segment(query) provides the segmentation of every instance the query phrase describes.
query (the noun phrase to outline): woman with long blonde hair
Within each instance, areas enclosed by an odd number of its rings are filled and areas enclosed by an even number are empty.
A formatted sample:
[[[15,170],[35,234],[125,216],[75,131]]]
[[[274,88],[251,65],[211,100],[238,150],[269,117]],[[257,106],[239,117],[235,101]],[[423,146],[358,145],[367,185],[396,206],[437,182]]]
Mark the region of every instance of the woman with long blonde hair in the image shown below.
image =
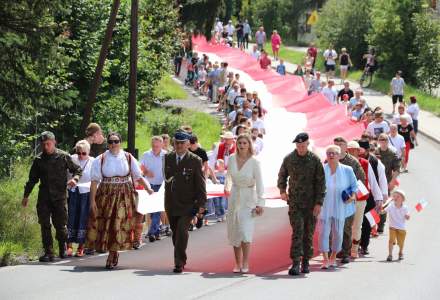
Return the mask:
[[[249,253],[254,229],[255,217],[263,214],[263,207],[265,203],[263,196],[264,189],[259,161],[254,156],[251,136],[247,134],[242,134],[238,136],[236,143],[237,147],[236,154],[230,157],[225,185],[225,193],[228,198],[227,230],[229,243],[233,246],[235,262],[233,273],[245,273],[249,272]]]

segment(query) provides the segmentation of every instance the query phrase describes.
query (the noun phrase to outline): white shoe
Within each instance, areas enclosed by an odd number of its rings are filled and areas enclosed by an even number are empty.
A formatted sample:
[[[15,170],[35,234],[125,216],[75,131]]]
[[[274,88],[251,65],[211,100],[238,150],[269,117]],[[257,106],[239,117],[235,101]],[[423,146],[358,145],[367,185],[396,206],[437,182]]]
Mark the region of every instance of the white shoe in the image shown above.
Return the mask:
[[[242,270],[238,267],[236,265],[233,269],[233,273],[240,273],[241,271]]]
[[[249,267],[247,266],[245,267],[244,265],[241,269],[241,272],[244,273],[248,273],[249,271]]]
[[[329,269],[329,262],[325,260],[324,260],[321,266],[321,269],[325,270]]]
[[[338,267],[337,263],[334,259],[334,261],[330,260],[329,265],[330,267],[334,268]]]

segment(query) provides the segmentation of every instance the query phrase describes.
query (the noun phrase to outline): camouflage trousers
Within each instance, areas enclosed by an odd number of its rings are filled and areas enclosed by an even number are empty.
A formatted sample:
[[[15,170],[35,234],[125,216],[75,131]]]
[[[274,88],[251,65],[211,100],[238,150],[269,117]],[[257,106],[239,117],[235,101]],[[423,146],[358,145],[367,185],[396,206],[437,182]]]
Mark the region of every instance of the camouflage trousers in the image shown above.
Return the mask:
[[[290,207],[289,211],[289,215],[290,223],[292,227],[292,233],[290,253],[290,257],[294,263],[299,263],[301,258],[302,257],[308,260],[313,257],[313,238],[315,229],[316,221],[316,217],[313,216],[313,210],[309,208],[294,208]]]
[[[37,203],[37,211],[38,219],[41,229],[42,240],[43,246],[46,251],[52,251],[53,247],[53,243],[51,229],[52,223],[56,231],[56,238],[59,243],[63,243],[67,241],[67,218],[66,199],[60,199],[55,201],[45,198],[42,199],[40,198]]]

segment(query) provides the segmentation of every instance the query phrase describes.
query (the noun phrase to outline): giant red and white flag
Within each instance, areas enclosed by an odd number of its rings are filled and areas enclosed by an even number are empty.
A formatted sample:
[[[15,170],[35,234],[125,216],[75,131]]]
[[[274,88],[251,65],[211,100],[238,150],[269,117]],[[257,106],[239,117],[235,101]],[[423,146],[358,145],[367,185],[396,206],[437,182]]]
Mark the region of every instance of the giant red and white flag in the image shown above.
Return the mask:
[[[379,223],[380,219],[380,217],[376,211],[377,210],[373,209],[371,210],[365,214],[365,216],[369,222],[371,226],[373,226]]]
[[[421,212],[428,204],[428,202],[424,199],[420,200],[416,205],[415,208],[417,212]]]

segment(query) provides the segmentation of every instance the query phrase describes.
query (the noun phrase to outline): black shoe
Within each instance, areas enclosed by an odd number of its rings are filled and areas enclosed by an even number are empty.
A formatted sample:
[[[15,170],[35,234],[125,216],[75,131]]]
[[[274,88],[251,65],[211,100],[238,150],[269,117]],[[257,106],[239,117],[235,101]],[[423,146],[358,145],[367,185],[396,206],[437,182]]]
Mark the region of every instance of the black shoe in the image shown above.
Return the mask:
[[[190,224],[189,229],[189,231],[193,231],[194,229],[194,225],[192,224]]]
[[[132,247],[133,245],[133,249],[138,250],[140,247],[141,243],[138,241],[134,241]]]
[[[40,257],[39,256],[39,261],[42,262],[53,262],[54,260],[54,255],[51,253],[45,253],[45,254]]]
[[[173,270],[174,273],[182,273],[183,271],[183,266],[175,266],[175,268]]]
[[[59,248],[59,258],[62,259],[66,258],[67,257],[66,248],[66,244],[64,243],[60,243]]]
[[[309,264],[309,260],[303,259],[301,267],[301,273],[307,274],[310,273]]]
[[[369,253],[369,252],[368,248],[365,248],[361,247],[361,254],[366,255],[370,254]]]
[[[341,264],[346,264],[350,262],[349,258],[347,257],[343,257],[341,260]]]
[[[150,243],[151,242],[155,242],[155,240],[156,240],[154,236],[152,236],[152,235],[148,237]]]
[[[291,276],[296,276],[300,274],[299,265],[299,263],[296,263],[289,269],[288,274]]]
[[[84,251],[85,254],[88,255],[94,255],[95,254],[95,250],[93,249],[86,248]]]
[[[344,258],[344,253],[341,251],[337,253],[336,257],[341,259]]]

